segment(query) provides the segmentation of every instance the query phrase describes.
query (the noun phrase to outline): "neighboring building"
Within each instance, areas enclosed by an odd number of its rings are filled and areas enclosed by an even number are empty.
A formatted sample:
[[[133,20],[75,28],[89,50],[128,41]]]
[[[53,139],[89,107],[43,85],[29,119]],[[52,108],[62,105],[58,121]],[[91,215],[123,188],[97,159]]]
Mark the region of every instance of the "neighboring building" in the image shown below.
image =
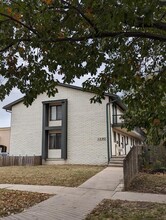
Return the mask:
[[[5,128],[0,128],[0,154],[5,152],[9,152],[10,150],[10,128],[8,127],[3,127]]]
[[[125,111],[125,107],[121,101],[117,96],[106,94],[102,104],[97,103],[93,104],[90,104],[90,100],[94,95],[93,93],[85,92],[79,87],[62,84],[57,85],[58,93],[53,97],[49,97],[45,94],[39,95],[32,105],[27,108],[23,103],[23,98],[16,101],[5,106],[4,109],[11,111],[11,134],[10,155],[42,155],[43,161],[47,163],[88,164],[106,164],[112,155],[123,155],[127,154],[131,147],[135,144],[139,143],[142,139],[141,135],[135,131],[129,132],[120,126],[119,122],[121,123],[120,115]]]

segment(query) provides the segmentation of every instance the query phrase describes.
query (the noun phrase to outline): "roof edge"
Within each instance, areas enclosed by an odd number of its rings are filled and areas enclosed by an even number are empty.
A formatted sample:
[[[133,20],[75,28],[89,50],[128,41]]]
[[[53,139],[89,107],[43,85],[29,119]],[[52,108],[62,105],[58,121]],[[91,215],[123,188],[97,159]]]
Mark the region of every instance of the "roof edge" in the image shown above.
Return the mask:
[[[115,100],[115,102],[122,110],[126,110],[127,109],[125,105],[122,102],[122,101],[119,96],[107,93],[104,93],[106,94],[104,95],[109,97],[113,100]],[[16,100],[4,106],[3,105],[3,109],[5,109],[7,111],[12,111],[12,107],[17,104],[24,101],[24,95],[23,97]],[[83,88],[78,86],[66,84],[60,83],[58,83],[57,86],[60,86],[73,89],[79,90],[81,91],[93,93],[94,92],[84,90]]]

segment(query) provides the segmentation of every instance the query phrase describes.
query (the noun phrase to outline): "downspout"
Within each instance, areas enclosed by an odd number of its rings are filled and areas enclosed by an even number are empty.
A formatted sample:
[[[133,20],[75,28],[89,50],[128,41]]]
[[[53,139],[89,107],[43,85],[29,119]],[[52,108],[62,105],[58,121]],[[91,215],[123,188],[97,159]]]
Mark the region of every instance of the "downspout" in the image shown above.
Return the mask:
[[[110,118],[110,108],[111,104],[117,101],[116,99],[112,101],[110,101],[110,102],[106,104],[106,115],[107,131],[107,146],[108,162],[109,165],[110,159],[112,156],[112,119],[111,121],[112,114]]]
[[[108,165],[110,161],[110,132],[109,125],[110,111],[110,104],[112,103],[107,103],[106,106],[106,116],[107,130],[107,149],[108,161]],[[111,150],[111,156],[112,154],[112,148]]]

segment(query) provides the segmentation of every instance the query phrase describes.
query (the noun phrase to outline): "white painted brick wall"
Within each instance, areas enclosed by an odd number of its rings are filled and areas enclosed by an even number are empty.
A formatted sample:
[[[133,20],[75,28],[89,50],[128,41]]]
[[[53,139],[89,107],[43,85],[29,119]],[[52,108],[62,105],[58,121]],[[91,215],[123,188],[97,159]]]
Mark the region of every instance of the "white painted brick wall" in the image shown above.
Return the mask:
[[[76,164],[102,164],[107,163],[107,141],[98,141],[98,137],[106,137],[106,103],[108,102],[108,98],[101,103],[103,104],[90,104],[90,98],[93,97],[93,94],[69,88],[58,86],[59,93],[55,95],[55,97],[48,98],[45,94],[39,95],[32,105],[28,108],[21,103],[20,103],[12,107],[11,136],[11,146],[10,155],[41,155],[42,145],[42,101],[65,99],[68,99],[68,156],[67,163]]]

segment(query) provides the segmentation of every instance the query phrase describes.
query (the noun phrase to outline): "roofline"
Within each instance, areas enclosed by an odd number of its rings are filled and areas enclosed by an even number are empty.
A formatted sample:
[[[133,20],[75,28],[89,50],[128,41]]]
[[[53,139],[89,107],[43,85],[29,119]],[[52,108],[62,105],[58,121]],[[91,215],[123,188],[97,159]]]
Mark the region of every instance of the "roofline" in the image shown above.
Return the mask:
[[[5,109],[7,111],[11,111],[12,110],[12,106],[13,106],[23,101],[24,99],[24,97],[20,98],[4,106],[3,105],[3,109]]]
[[[119,96],[107,93],[105,93],[105,97],[106,96],[110,97],[111,100],[115,100],[115,102],[122,110],[126,110],[126,106],[122,103],[122,101]],[[24,101],[24,97],[20,98],[4,106],[3,105],[3,109],[5,109],[7,111],[12,111],[12,107],[17,104]],[[94,92],[84,90],[83,88],[78,86],[66,84],[60,83],[58,83],[57,86],[60,86],[64,87],[78,90],[86,92],[92,93]]]
[[[12,128],[10,127],[0,127],[0,131],[3,130],[10,130]]]

